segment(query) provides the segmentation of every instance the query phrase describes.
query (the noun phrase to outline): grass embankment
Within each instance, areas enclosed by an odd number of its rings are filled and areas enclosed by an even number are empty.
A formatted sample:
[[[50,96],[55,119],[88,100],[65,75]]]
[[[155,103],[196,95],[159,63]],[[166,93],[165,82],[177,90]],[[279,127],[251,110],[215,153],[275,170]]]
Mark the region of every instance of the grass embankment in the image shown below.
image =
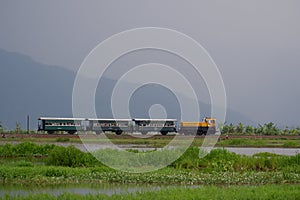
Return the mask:
[[[203,158],[199,158],[199,149],[194,147],[189,148],[179,159],[160,170],[154,172],[142,173],[128,173],[114,170],[105,166],[96,159],[92,154],[83,152],[71,146],[67,147],[63,147],[52,145],[39,145],[32,143],[23,143],[15,145],[8,144],[4,145],[0,145],[0,180],[2,183],[46,185],[67,183],[92,182],[147,183],[176,184],[256,184],[279,183],[300,183],[300,154],[293,156],[281,156],[268,153],[262,153],[252,156],[247,156],[239,155],[220,149],[211,151],[208,155]],[[139,159],[128,157],[123,157],[119,150],[106,149],[97,151],[96,155],[101,155],[115,163],[121,165],[130,163],[129,169],[144,168],[155,166],[161,163],[163,159],[178,153],[170,150],[162,151],[159,157],[146,157],[147,152],[135,152]]]
[[[261,137],[253,138],[237,138],[221,139],[216,143],[215,147],[253,147],[292,148],[300,148],[300,142],[299,138],[292,138],[281,136],[277,138],[259,138]],[[128,135],[117,136],[114,134],[106,134],[107,138],[109,138],[112,143],[119,145],[132,145],[148,147],[159,148],[166,146],[173,138],[172,136],[168,137],[153,136],[148,138],[138,138]],[[9,142],[28,142],[51,143],[61,143],[65,142],[70,143],[82,143],[82,139],[75,135],[71,137],[62,135],[58,136],[51,135],[40,135],[37,138],[36,135],[24,135],[24,137],[16,137],[8,135],[7,134],[6,138],[0,138],[0,141]],[[85,136],[83,139],[85,143],[95,143],[100,144],[101,142],[105,143],[105,140],[93,137]],[[200,137],[195,137],[191,145],[194,146],[201,146],[204,139]],[[187,140],[185,136],[183,136],[177,140],[183,142]],[[43,138],[42,136],[47,136]]]
[[[288,139],[284,138],[270,139],[264,139],[258,138],[260,139],[250,138],[230,138],[232,139],[223,140],[219,141],[216,145],[218,147],[270,147],[274,148],[278,147],[283,148],[300,148],[300,140],[298,139]]]
[[[263,185],[261,186],[227,186],[223,187],[211,186],[203,186],[195,188],[189,188],[177,187],[169,189],[165,189],[157,191],[150,191],[133,193],[123,194],[115,194],[110,196],[103,194],[91,194],[85,195],[65,193],[61,194],[57,196],[50,194],[36,194],[25,196],[6,196],[2,199],[10,200],[9,199],[29,200],[52,199],[59,199],[66,200],[72,199],[76,200],[87,199],[99,199],[108,200],[121,199],[125,200],[144,199],[154,199],[152,200],[161,199],[179,199],[177,200],[186,199],[252,199],[298,199],[300,195],[300,185]]]

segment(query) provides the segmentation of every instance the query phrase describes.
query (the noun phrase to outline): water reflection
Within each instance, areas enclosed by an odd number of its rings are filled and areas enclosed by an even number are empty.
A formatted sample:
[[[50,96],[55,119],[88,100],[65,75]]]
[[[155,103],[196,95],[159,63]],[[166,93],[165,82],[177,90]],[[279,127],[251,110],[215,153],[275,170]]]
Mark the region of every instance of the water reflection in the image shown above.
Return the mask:
[[[136,192],[153,191],[170,188],[175,186],[156,185],[138,184],[140,185],[132,184],[120,184],[105,183],[101,184],[71,184],[65,185],[47,186],[43,187],[29,186],[7,185],[0,185],[0,197],[4,197],[5,195],[14,196],[22,196],[32,194],[51,194],[57,196],[63,193],[69,193],[85,195],[88,194],[105,194],[110,196],[114,194],[134,193]]]

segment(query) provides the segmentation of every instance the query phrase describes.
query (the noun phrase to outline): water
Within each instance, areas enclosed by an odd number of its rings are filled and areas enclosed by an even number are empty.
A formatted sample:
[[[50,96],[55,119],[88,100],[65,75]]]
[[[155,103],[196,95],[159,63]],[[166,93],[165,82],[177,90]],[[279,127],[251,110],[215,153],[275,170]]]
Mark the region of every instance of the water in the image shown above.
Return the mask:
[[[257,153],[266,152],[272,153],[280,155],[285,155],[290,156],[295,155],[300,153],[300,149],[298,148],[263,148],[249,147],[251,148],[243,147],[225,147],[223,148],[228,150],[228,151],[243,155],[247,155],[249,156],[253,155]],[[163,149],[161,148],[156,148],[146,147],[143,145],[130,144],[126,144],[124,145],[119,145],[119,148],[124,149],[131,149],[141,151],[149,151],[157,149],[158,150]],[[88,144],[90,149],[95,151],[100,149],[111,148],[111,146],[107,146],[99,144]],[[83,151],[87,151],[83,144],[75,144],[75,147]],[[58,145],[67,146],[71,144],[62,143]],[[213,149],[222,148],[220,147],[216,147]]]
[[[154,191],[162,189],[165,189],[169,188],[177,186],[154,185],[140,184],[136,185],[132,184],[116,184],[105,183],[101,184],[73,184],[53,186],[38,187],[32,186],[0,185],[0,198],[6,195],[15,196],[25,196],[31,194],[49,194],[57,196],[63,193],[68,193],[85,195],[90,194],[105,194],[110,196],[114,194],[120,194],[133,193],[145,191]]]
[[[242,147],[225,147],[223,148],[228,150],[228,151],[243,155],[247,155],[250,156],[257,153],[263,152],[267,152],[282,155],[292,156],[300,153],[300,149],[298,148],[270,148]],[[141,151],[146,151],[159,150],[163,148],[159,148],[147,147],[145,145],[135,144],[122,144],[124,145],[119,145],[117,146],[121,149],[129,149]],[[85,144],[73,143],[55,143],[55,145],[66,146],[72,145],[82,151],[87,152],[87,150],[84,145]],[[109,145],[95,144],[86,144],[89,146],[89,150],[94,151],[102,149],[111,148],[113,147]],[[220,148],[222,147],[214,147],[214,149]]]

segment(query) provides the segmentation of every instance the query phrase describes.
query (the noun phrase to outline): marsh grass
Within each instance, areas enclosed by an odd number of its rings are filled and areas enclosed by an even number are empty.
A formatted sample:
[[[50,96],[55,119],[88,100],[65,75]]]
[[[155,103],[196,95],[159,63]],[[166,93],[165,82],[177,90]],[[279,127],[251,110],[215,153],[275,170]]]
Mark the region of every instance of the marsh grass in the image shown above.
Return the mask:
[[[281,161],[281,167],[276,166],[273,162],[265,164],[267,161],[259,159],[254,165],[250,159],[243,160],[242,163],[237,164],[238,157],[234,155],[227,155],[224,151],[225,157],[222,161],[211,155],[205,160],[200,160],[194,164],[186,158],[177,162],[178,166],[174,163],[170,166],[153,172],[143,173],[128,173],[114,170],[103,165],[99,165],[91,167],[77,167],[55,166],[39,166],[30,164],[30,162],[17,162],[14,164],[8,164],[0,165],[0,181],[2,184],[31,185],[41,186],[77,183],[101,183],[105,182],[110,183],[132,183],[137,184],[141,183],[156,184],[186,184],[190,185],[201,184],[229,184],[240,185],[249,184],[253,185],[274,183],[278,184],[283,183],[300,183],[300,176],[299,163],[299,157],[289,157]],[[221,152],[213,152],[217,156],[222,157]],[[202,166],[198,170],[193,165]],[[188,164],[193,168],[187,168]],[[186,165],[184,161],[189,162]]]
[[[125,184],[128,183],[138,184],[142,183],[153,184],[165,184],[169,185],[176,184],[185,184],[189,185],[206,184],[237,185],[252,184],[263,184],[274,183],[278,184],[283,183],[300,183],[300,174],[292,172],[249,172],[214,172],[208,173],[196,171],[180,170],[169,168],[162,169],[158,171],[145,173],[129,173],[118,171],[105,167],[74,168],[66,167],[47,166],[31,167],[30,166],[24,167],[14,167],[0,166],[0,181],[4,184],[10,184],[30,186],[34,185],[38,186],[81,183],[121,183]]]
[[[199,148],[191,147],[178,159],[166,167],[156,171],[145,173],[128,173],[114,170],[104,165],[99,161],[90,153],[83,152],[72,146],[66,147],[46,145],[48,146],[25,143],[27,144],[9,145],[4,145],[0,147],[2,159],[0,163],[0,182],[4,183],[45,185],[74,183],[85,182],[93,182],[97,183],[106,182],[131,183],[195,184],[256,184],[279,183],[300,183],[300,154],[293,156],[284,156],[267,153],[260,153],[253,156],[246,156],[233,153],[223,149],[217,149],[213,150],[203,158],[199,158],[199,154],[204,153],[199,151]],[[167,150],[163,151],[161,157],[145,157],[146,152],[131,151],[142,159],[146,159],[146,164],[142,165],[138,160],[130,158],[121,158],[118,154],[118,150],[104,149],[94,152],[104,155],[114,163],[131,162],[132,166],[146,168],[154,165],[177,152]],[[34,157],[37,153],[48,157],[42,158],[47,166],[35,164],[38,158]],[[4,150],[4,146],[9,148]]]
[[[162,199],[173,199],[177,200],[186,199],[250,199],[297,199],[300,195],[300,185],[287,185],[281,184],[279,185],[242,186],[199,186],[194,188],[181,186],[176,187],[172,188],[155,191],[143,191],[134,193],[116,194],[109,196],[105,194],[92,194],[82,195],[78,194],[64,193],[56,195],[50,194],[35,194],[24,196],[19,195],[17,196],[12,196],[6,195],[3,199],[9,200],[12,199],[16,199],[20,200],[27,199],[37,200],[44,199],[58,199],[67,200],[72,199],[76,200],[87,199],[87,200],[96,199],[112,200],[117,199],[129,200],[133,199],[147,199],[151,200]]]
[[[14,159],[18,160],[22,159],[27,162],[36,162],[36,159],[42,158],[46,165],[73,167],[88,167],[105,166],[93,156],[102,156],[101,158],[117,165],[128,165],[128,163],[133,167],[146,167],[158,165],[166,163],[166,159],[170,160],[168,168],[195,170],[207,172],[212,172],[214,171],[221,172],[266,171],[281,171],[287,169],[290,171],[300,172],[300,154],[293,156],[285,156],[266,153],[262,153],[251,156],[239,155],[224,149],[217,149],[213,150],[203,158],[199,158],[199,154],[203,153],[196,147],[191,147],[186,150],[184,154],[175,161],[171,162],[172,158],[176,157],[178,153],[177,150],[162,150],[157,154],[156,150],[149,152],[140,152],[132,150],[130,152],[135,152],[134,155],[128,157],[126,153],[122,151],[109,149],[104,149],[91,153],[83,152],[72,146],[65,147],[52,145],[37,145],[39,144],[25,142],[15,145],[10,144],[0,145],[0,156],[2,159],[0,163],[2,165],[8,165],[4,160],[14,161]]]
[[[268,139],[258,139],[236,138],[232,138],[227,140],[222,140],[217,143],[216,146],[227,147],[225,146],[240,147],[276,147],[295,148],[299,148],[300,146],[300,141],[295,139],[280,138]]]

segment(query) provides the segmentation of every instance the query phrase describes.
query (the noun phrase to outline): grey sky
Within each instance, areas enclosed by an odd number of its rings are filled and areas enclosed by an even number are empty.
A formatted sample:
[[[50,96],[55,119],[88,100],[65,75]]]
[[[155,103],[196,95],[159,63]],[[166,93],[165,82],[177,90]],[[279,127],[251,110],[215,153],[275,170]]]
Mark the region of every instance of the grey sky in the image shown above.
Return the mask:
[[[292,125],[300,124],[299,102],[300,98],[299,76],[300,72],[300,1],[293,0],[276,1],[272,0],[222,1],[104,1],[17,1],[9,0],[0,2],[0,48],[10,51],[23,53],[42,63],[63,66],[76,71],[87,54],[100,42],[112,35],[125,30],[138,27],[153,26],[175,29],[192,37],[206,48],[220,69],[224,80],[228,99],[228,106],[262,123],[264,122],[273,121],[279,124],[283,122]]]

